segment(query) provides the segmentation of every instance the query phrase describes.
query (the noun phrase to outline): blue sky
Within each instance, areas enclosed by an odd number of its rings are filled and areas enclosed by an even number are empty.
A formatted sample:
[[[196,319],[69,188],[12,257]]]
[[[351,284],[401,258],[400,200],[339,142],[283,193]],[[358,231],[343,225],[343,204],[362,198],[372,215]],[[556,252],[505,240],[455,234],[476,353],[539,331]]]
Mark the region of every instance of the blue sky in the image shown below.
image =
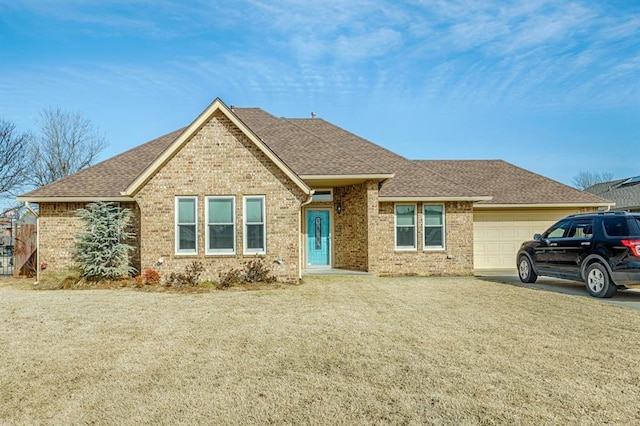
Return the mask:
[[[227,105],[260,107],[277,116],[308,117],[312,113],[411,159],[501,159],[568,184],[581,171],[612,172],[616,178],[640,175],[640,1],[475,1],[469,0],[400,2],[379,0],[270,1],[78,0],[0,0],[0,118],[14,122],[22,130],[37,130],[36,119],[43,107],[58,107],[83,114],[105,133],[110,143],[101,160],[186,125],[219,96]]]

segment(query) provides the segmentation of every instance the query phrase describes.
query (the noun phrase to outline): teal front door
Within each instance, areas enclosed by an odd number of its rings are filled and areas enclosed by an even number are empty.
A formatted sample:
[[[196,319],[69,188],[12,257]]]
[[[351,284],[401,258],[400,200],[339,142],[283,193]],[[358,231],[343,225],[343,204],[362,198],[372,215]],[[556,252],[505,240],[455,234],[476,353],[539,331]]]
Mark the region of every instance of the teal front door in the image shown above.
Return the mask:
[[[307,262],[308,266],[330,266],[330,255],[331,251],[330,242],[330,210],[307,210]]]

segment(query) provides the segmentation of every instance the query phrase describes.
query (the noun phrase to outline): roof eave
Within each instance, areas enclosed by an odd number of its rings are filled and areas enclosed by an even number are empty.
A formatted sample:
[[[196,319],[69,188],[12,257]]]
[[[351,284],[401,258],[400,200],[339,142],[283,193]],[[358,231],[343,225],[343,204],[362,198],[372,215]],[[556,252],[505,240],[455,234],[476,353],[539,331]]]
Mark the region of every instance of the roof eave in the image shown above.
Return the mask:
[[[308,175],[300,174],[299,177],[304,180],[321,179],[354,179],[377,180],[382,180],[389,179],[393,178],[396,174],[391,173],[387,174],[355,174],[333,175]]]
[[[437,197],[433,196],[411,196],[407,197],[399,196],[382,196],[378,198],[380,202],[419,202],[423,201],[432,202],[464,201],[474,202],[485,201],[489,201],[494,197],[488,196],[441,196]]]
[[[16,198],[17,201],[22,202],[44,203],[45,202],[121,202],[130,202],[135,200],[132,197],[128,196],[111,196],[107,197],[99,196],[21,196]]]
[[[607,207],[611,207],[615,206],[615,203],[524,203],[520,204],[516,203],[479,203],[474,205],[474,208],[483,209],[493,209],[516,208],[566,208],[587,207],[592,208]]]
[[[300,175],[301,179],[303,179],[308,186],[315,188],[320,188],[339,187],[360,184],[366,181],[376,181],[380,182],[392,178],[395,174],[356,174],[352,175]]]

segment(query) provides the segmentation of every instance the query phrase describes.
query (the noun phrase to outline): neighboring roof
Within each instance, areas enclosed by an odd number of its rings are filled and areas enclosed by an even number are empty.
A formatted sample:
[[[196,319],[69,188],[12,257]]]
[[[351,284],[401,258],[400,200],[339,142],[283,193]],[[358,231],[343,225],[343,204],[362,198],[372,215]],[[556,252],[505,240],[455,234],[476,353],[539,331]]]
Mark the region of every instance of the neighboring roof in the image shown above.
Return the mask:
[[[494,197],[490,200],[478,203],[477,206],[524,206],[528,205],[551,206],[569,206],[574,205],[598,207],[612,205],[607,200],[579,190],[521,168],[502,160],[419,160],[418,163],[431,170],[470,187],[480,192],[490,194]]]
[[[615,202],[615,210],[640,210],[640,176],[626,178],[607,182],[599,183],[585,189],[586,192],[590,193]]]

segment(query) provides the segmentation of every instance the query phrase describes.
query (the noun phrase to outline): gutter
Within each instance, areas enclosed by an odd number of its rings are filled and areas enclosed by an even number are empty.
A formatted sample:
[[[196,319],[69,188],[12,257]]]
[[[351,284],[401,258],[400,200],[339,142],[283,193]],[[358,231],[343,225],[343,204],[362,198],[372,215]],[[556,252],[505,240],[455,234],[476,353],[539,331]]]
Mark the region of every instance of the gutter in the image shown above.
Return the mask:
[[[97,202],[101,201],[108,202],[130,202],[135,200],[131,197],[127,196],[93,197],[88,197],[84,196],[80,197],[67,196],[55,197],[57,196],[43,197],[36,197],[23,196],[15,198],[19,201],[27,203],[32,202],[38,203],[51,202]]]
[[[302,225],[303,211],[304,207],[308,205],[312,202],[314,193],[315,193],[315,189],[311,189],[307,200],[303,202],[300,206],[299,222],[298,226],[299,232],[299,279],[302,280],[302,269],[303,253],[304,247],[302,239],[303,239]]]
[[[446,196],[442,197],[428,196],[409,196],[405,197],[399,196],[382,196],[377,199],[381,202],[435,202],[458,201],[470,201],[474,202],[485,201],[489,201],[494,197],[490,196]]]
[[[511,203],[494,204],[490,203],[481,203],[473,205],[474,209],[493,209],[516,208],[571,208],[590,207],[597,208],[599,207],[610,208],[616,204],[614,203],[554,203],[525,203],[521,204]]]

